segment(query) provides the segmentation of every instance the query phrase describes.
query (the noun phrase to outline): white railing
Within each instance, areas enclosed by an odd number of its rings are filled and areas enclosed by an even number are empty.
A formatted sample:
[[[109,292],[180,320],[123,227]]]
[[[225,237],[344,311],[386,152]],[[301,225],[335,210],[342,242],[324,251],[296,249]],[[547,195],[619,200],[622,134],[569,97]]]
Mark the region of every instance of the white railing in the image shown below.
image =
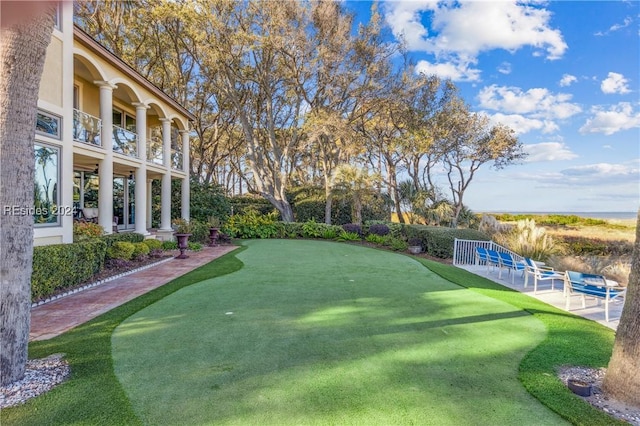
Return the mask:
[[[147,161],[154,164],[163,165],[164,163],[163,144],[162,137],[152,136],[148,139],[147,152]]]
[[[137,157],[138,135],[135,133],[115,125],[113,125],[113,135],[112,139],[113,143],[113,152],[120,153],[129,156],[133,157]]]
[[[101,129],[101,119],[81,111],[74,109],[73,124],[73,139],[76,141],[97,146],[101,146],[101,141],[100,137]]]
[[[499,252],[505,252],[511,254],[515,261],[518,262],[524,261],[524,258],[520,255],[492,241],[476,240],[469,240],[455,239],[454,244],[453,265],[472,265],[477,264],[476,249],[478,247],[482,247],[486,249],[495,250]]]

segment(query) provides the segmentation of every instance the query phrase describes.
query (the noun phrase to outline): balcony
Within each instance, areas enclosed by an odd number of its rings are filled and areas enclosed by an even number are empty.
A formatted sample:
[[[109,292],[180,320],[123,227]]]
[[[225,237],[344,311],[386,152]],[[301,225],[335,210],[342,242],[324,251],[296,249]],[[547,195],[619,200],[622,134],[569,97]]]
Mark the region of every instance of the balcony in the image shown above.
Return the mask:
[[[136,133],[114,125],[113,128],[113,135],[112,139],[113,145],[113,152],[122,154],[128,156],[133,157],[137,157],[138,137]]]
[[[152,136],[148,139],[147,150],[147,162],[155,164],[162,165],[164,164],[163,145],[162,137]]]
[[[73,140],[79,142],[95,146],[101,146],[100,132],[101,130],[101,120],[98,118],[78,110],[74,108],[73,127]]]

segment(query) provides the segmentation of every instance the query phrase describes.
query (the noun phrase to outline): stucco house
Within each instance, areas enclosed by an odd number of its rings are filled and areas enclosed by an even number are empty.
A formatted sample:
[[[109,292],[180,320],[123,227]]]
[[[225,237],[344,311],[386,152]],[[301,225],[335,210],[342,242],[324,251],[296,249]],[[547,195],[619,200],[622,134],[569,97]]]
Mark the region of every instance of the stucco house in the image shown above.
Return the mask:
[[[100,224],[106,233],[132,231],[150,236],[152,212],[151,193],[152,181],[161,183],[161,221],[152,236],[162,239],[171,239],[171,180],[181,180],[181,217],[189,219],[189,123],[195,118],[191,113],[73,24],[73,6],[71,2],[60,2],[57,19],[47,54],[39,92],[37,124],[35,142],[35,175],[34,244],[39,245],[73,242],[73,221],[87,217]]]

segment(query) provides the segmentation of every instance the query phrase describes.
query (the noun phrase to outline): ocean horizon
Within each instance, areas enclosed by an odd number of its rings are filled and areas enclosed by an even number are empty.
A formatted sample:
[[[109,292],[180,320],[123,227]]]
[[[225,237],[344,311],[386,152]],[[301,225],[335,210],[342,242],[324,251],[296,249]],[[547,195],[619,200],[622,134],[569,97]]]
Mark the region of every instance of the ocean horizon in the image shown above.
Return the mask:
[[[585,218],[602,219],[619,219],[623,220],[630,219],[635,219],[637,216],[637,212],[631,211],[633,212],[542,212],[520,211],[497,211],[493,212],[481,212],[488,214],[500,214],[525,215],[558,215],[569,216],[573,215]]]

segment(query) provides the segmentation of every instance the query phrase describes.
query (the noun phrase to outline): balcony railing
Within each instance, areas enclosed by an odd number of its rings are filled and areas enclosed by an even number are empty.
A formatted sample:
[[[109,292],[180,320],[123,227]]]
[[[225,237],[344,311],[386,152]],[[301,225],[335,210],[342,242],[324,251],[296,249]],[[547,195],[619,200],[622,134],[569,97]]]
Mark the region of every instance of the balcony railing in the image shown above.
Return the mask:
[[[157,136],[152,136],[148,139],[147,152],[147,161],[154,164],[163,165],[164,161],[163,148],[163,143],[162,138],[158,138]]]
[[[178,170],[182,170],[184,169],[183,162],[183,157],[182,150],[180,149],[172,149],[171,152],[171,165],[173,169]]]
[[[133,157],[137,157],[138,136],[136,133],[114,125],[113,128],[113,152],[122,154]]]
[[[73,140],[96,146],[101,146],[101,140],[100,136],[101,128],[101,120],[98,118],[78,110],[74,108],[73,129]]]

